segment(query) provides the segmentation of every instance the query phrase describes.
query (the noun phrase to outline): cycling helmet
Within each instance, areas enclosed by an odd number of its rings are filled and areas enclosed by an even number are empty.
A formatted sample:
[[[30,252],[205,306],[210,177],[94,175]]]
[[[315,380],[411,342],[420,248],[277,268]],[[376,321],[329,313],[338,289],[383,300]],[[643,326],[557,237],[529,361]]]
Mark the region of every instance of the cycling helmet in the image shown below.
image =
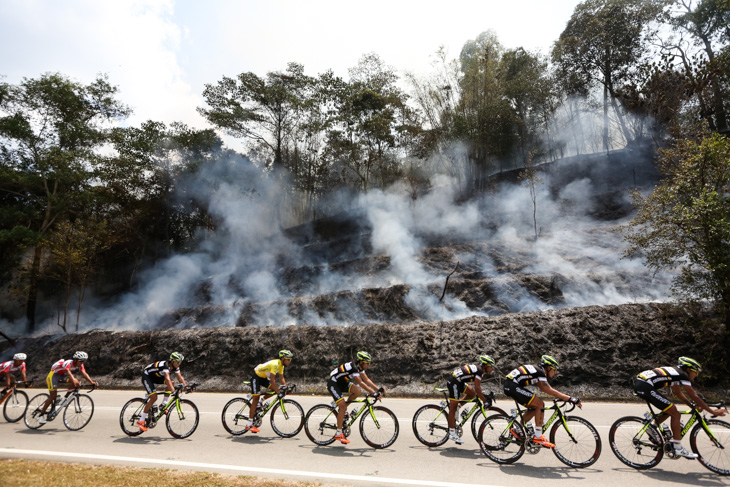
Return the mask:
[[[550,367],[556,370],[559,368],[559,364],[557,360],[553,357],[548,355],[543,355],[540,361],[540,365],[543,367]]]
[[[364,351],[361,351],[357,353],[357,357],[358,361],[364,361],[368,363],[372,362],[372,358],[370,354]]]
[[[682,356],[684,357],[679,357],[678,362],[678,367],[688,370],[697,372],[697,373],[701,372],[701,365],[695,360],[691,358]]]
[[[284,349],[279,351],[279,358],[289,358],[289,359],[293,358],[293,353],[289,350]]]
[[[494,367],[496,364],[496,362],[491,356],[487,355],[480,355],[478,358],[481,364]]]
[[[173,352],[170,356],[169,360],[171,361],[175,361],[179,363],[180,363],[184,360],[184,356],[182,353],[178,352]]]
[[[27,357],[25,353],[17,353],[13,356],[13,360],[18,360],[25,361]]]
[[[84,361],[88,359],[88,355],[86,352],[80,351],[74,352],[73,359],[77,360],[81,360]]]

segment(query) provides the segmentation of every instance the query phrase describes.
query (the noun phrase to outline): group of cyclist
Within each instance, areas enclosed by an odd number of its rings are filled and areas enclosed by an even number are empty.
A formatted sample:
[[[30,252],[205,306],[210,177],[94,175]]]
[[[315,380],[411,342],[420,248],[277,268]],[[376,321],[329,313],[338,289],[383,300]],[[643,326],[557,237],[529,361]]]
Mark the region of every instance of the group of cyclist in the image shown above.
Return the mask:
[[[714,416],[724,416],[728,411],[724,409],[713,409],[693,390],[692,383],[703,369],[697,361],[688,357],[680,357],[676,367],[663,366],[641,372],[634,380],[634,393],[662,411],[657,419],[660,424],[669,418],[673,438],[672,442],[676,456],[696,458],[696,454],[688,452],[681,444],[680,413],[672,402],[660,392],[663,387],[670,387],[677,398],[687,404],[691,403]],[[581,399],[565,394],[553,388],[548,382],[558,373],[559,362],[551,355],[543,355],[538,364],[519,365],[505,376],[503,393],[527,409],[523,419],[534,444],[549,448],[555,447],[543,436],[544,401],[526,386],[535,385],[541,392],[582,407]],[[339,366],[330,372],[326,386],[338,409],[336,439],[345,444],[351,442],[343,434],[343,424],[347,408],[364,390],[378,398],[385,394],[385,389],[376,385],[367,375],[373,357],[366,351],[358,351],[354,360]],[[478,364],[467,364],[454,369],[447,381],[449,404],[448,422],[449,439],[458,444],[463,443],[455,428],[458,407],[464,401],[478,397],[488,408],[492,402],[484,393],[481,385],[485,376],[492,376],[497,363],[490,355],[478,355]],[[251,378],[252,396],[249,420],[245,430],[254,433],[260,432],[254,424],[254,417],[261,394],[284,396],[281,387],[286,385],[284,371],[292,362],[294,355],[290,350],[279,350],[278,357],[255,367]],[[150,409],[157,400],[156,386],[162,384],[166,387],[163,408],[174,388],[173,374],[183,386],[187,385],[180,371],[184,356],[179,352],[172,352],[168,359],[151,363],[144,368],[141,375],[142,383],[149,399],[137,424],[141,431],[147,431],[145,421]],[[47,422],[43,416],[56,397],[58,385],[65,383],[76,389],[80,384],[77,373],[94,386],[98,385],[86,372],[84,363],[88,358],[87,352],[77,351],[69,361],[62,359],[55,362],[45,380],[50,394],[41,409],[40,424]],[[5,383],[6,389],[13,385],[16,373],[26,382],[26,353],[16,353],[11,360],[0,364],[0,383]]]

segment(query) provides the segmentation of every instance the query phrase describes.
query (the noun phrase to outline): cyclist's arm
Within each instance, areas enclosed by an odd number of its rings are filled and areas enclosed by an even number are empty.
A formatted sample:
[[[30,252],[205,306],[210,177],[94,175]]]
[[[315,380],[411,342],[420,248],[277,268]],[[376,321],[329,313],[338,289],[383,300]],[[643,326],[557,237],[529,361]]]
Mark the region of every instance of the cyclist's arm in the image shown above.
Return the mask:
[[[554,389],[547,381],[539,381],[538,384],[538,388],[543,392],[559,399],[567,401],[572,397]]]
[[[183,386],[187,386],[186,382],[183,377],[181,373],[178,370],[176,373],[176,376],[178,380]]]
[[[22,369],[20,374],[23,382],[27,382],[26,370],[24,369]]]
[[[76,379],[73,375],[70,370],[66,369],[66,373],[68,377],[68,382],[74,386],[72,387],[79,387],[80,385],[80,381]]]
[[[481,385],[481,381],[479,378],[475,378],[474,383],[474,389],[476,393],[479,398],[483,403],[487,403],[488,401],[483,392]]]
[[[87,381],[95,386],[98,386],[98,383],[92,380],[88,374],[85,370],[80,370],[81,374]]]
[[[701,409],[709,413],[714,416],[724,416],[728,411],[724,409],[711,409],[704,400],[702,400],[692,387],[685,385],[681,387],[677,385],[672,387],[673,391],[678,398],[688,404],[690,403],[684,395],[681,390],[683,388],[692,401]]]
[[[359,376],[355,378],[363,388],[370,393],[374,393],[378,391],[377,387],[368,377],[365,372],[361,372]]]
[[[286,381],[284,377],[283,373],[279,373],[276,377],[277,377],[277,383],[283,386],[286,386]]]

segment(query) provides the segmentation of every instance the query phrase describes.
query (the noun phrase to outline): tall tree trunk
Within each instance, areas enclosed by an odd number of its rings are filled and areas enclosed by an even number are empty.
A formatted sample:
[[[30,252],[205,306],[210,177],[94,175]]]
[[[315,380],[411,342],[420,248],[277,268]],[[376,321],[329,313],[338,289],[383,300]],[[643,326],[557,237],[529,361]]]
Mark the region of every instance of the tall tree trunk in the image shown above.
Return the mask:
[[[34,252],[29,279],[29,287],[26,305],[26,316],[28,333],[35,332],[36,310],[39,276],[40,274],[41,247],[36,245]]]

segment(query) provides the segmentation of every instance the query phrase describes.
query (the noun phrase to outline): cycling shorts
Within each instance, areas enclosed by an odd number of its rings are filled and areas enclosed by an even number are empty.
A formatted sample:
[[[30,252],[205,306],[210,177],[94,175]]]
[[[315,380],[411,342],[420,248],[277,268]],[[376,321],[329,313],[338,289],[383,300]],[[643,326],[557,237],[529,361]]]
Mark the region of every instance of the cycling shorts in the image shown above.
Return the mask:
[[[467,385],[466,383],[457,380],[453,378],[448,380],[446,386],[448,390],[449,399],[454,400],[460,400],[461,396]]]
[[[261,390],[269,387],[270,383],[270,379],[259,377],[255,372],[251,379],[252,395],[259,395],[262,393]]]
[[[663,395],[649,383],[643,380],[636,378],[638,379],[634,379],[634,390],[637,395],[643,399],[649,402],[649,403],[663,412],[670,408],[673,404],[670,400]]]
[[[349,392],[353,384],[349,381],[343,379],[337,380],[330,379],[327,383],[327,388],[336,403],[343,399],[343,395]]]
[[[512,380],[509,380],[504,383],[504,393],[509,397],[513,398],[520,404],[524,406],[528,407],[536,395],[531,391],[521,386],[516,382]]]
[[[156,377],[143,373],[141,381],[146,392],[148,396],[157,392],[156,389],[156,385],[163,384],[165,383],[164,377]]]
[[[62,375],[56,374],[52,371],[46,376],[46,383],[49,391],[52,392],[56,390],[60,384],[68,383],[69,379],[67,375]]]

